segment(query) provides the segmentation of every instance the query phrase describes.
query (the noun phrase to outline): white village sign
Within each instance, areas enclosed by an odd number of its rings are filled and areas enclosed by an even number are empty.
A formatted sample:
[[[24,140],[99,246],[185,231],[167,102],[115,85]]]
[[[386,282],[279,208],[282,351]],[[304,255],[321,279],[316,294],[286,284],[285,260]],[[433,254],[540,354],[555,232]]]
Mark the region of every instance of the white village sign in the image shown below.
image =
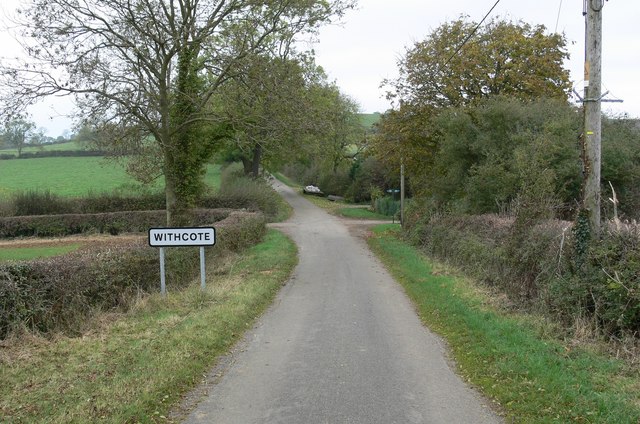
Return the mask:
[[[159,247],[160,253],[161,293],[164,297],[166,293],[165,264],[165,256],[164,247],[175,247],[200,246],[200,262],[201,288],[204,289],[206,285],[205,280],[205,263],[204,246],[213,246],[215,243],[215,228],[211,227],[198,227],[190,228],[183,227],[179,228],[153,228],[149,229],[149,245],[153,247]]]

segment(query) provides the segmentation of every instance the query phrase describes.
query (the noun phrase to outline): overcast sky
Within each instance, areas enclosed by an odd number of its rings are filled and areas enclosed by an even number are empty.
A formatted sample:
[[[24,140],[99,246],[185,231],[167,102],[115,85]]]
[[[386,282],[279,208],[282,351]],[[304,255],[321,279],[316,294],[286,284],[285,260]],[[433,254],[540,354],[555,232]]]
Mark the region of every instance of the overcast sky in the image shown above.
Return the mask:
[[[384,90],[379,87],[383,79],[397,76],[397,61],[414,42],[422,40],[442,23],[456,19],[461,15],[468,15],[470,20],[479,21],[495,5],[495,0],[449,0],[441,1],[419,0],[359,0],[358,8],[347,13],[342,24],[323,28],[319,35],[319,43],[314,46],[318,62],[342,90],[360,104],[363,112],[383,112],[391,106],[384,98]],[[640,87],[637,81],[640,73],[640,0],[611,0],[605,4],[603,12],[603,90],[609,90],[612,98],[624,99],[624,103],[603,104],[603,109],[613,113],[626,112],[634,117],[640,117]],[[549,32],[564,32],[569,42],[570,60],[566,65],[577,90],[582,93],[584,52],[584,33],[583,0],[541,0],[535,1],[501,0],[490,16],[546,25]],[[68,112],[69,104],[48,102],[31,111],[37,124],[47,128],[52,136],[60,135],[71,124],[68,120],[57,116]],[[20,4],[20,0],[1,0],[0,7],[8,11]],[[6,57],[10,43],[5,33],[0,33],[0,40]]]
[[[468,15],[471,20],[479,22],[495,3],[495,0],[448,0],[440,1],[418,0],[360,0],[358,9],[348,13],[342,26],[325,27],[320,34],[320,43],[316,46],[317,60],[345,92],[359,102],[364,112],[383,112],[391,106],[384,98],[384,90],[378,87],[383,79],[397,77],[397,61],[414,42],[423,40],[431,31],[445,22],[457,19],[461,15]],[[603,109],[610,109],[612,113],[627,112],[634,117],[640,117],[640,88],[638,81],[640,70],[640,0],[611,0],[604,5],[603,17],[603,92],[607,89],[615,96],[624,100],[622,104],[611,103],[603,105]],[[541,0],[535,1],[501,0],[490,16],[545,25],[549,32],[564,32],[569,42],[570,61],[566,64],[578,92],[582,93],[584,69],[584,33],[583,0]]]

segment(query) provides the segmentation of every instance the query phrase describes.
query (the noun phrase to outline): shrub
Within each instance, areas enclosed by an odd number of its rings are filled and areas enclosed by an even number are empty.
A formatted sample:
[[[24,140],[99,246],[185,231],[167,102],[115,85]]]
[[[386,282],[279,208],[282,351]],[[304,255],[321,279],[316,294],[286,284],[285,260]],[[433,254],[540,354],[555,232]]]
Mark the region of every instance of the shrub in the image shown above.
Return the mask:
[[[21,216],[75,214],[92,214],[137,211],[157,211],[165,208],[165,194],[161,192],[144,193],[136,196],[125,195],[116,192],[92,194],[82,198],[64,198],[47,191],[28,191],[15,194],[10,201],[3,201],[0,205],[0,216]],[[263,181],[254,181],[240,175],[228,176],[223,181],[223,189],[214,195],[204,197],[197,202],[197,207],[212,209],[220,208],[243,209],[262,212],[271,217],[277,214],[282,203],[278,195]]]
[[[607,334],[618,336],[625,334],[640,335],[640,231],[635,225],[623,230],[611,229],[604,231],[599,240],[587,241],[586,249],[581,244],[579,235],[575,230],[567,240],[567,253],[563,259],[563,272],[554,279],[549,286],[548,303],[553,312],[568,321],[577,318],[590,319],[595,326]]]
[[[599,239],[591,240],[582,235],[580,221],[572,227],[571,222],[548,219],[532,219],[525,214],[520,216],[521,220],[493,215],[454,215],[427,209],[421,216],[417,203],[406,214],[406,237],[432,256],[455,265],[467,274],[490,286],[497,287],[510,298],[513,304],[524,309],[532,308],[545,312],[570,327],[578,320],[588,320],[604,334],[617,337],[628,334],[640,335],[640,230],[635,226],[625,226],[621,229],[609,228]]]
[[[372,196],[372,187],[378,187],[383,190],[390,189],[395,189],[399,188],[399,184],[398,175],[389,176],[382,163],[372,157],[367,157],[364,159],[359,159],[354,162],[350,172],[351,183],[346,194],[348,198],[355,202],[361,202],[370,201]]]
[[[73,201],[62,198],[54,194],[50,190],[38,191],[33,189],[28,191],[15,193],[12,200],[13,204],[13,214],[17,216],[32,215],[42,215],[59,214],[74,213],[74,208]]]
[[[321,170],[319,165],[315,164],[301,163],[287,164],[282,170],[283,174],[304,186],[309,185],[318,185],[319,183]]]
[[[218,193],[214,196],[201,200],[200,205],[206,208],[216,208],[221,207],[237,209],[244,209],[252,211],[260,211],[270,220],[274,219],[279,216],[283,207],[283,201],[279,195],[262,179],[254,179],[244,176],[242,169],[238,166],[232,165],[224,169],[221,175],[221,187]]]
[[[109,193],[93,194],[76,200],[77,204],[77,213],[101,213],[110,212],[133,211],[158,210],[165,209],[165,194],[161,192],[147,193],[132,196],[128,196],[117,193]]]
[[[48,191],[31,190],[14,194],[9,205],[4,208],[2,216],[24,216],[39,215],[80,214],[87,213],[92,214],[99,213],[146,210],[159,210],[165,208],[165,196],[161,192],[141,194],[136,196],[128,196],[117,193],[109,193],[91,194],[82,198],[64,198]]]
[[[396,215],[399,211],[400,207],[400,201],[393,200],[393,197],[385,196],[387,197],[383,197],[377,198],[374,202],[374,209],[377,213],[388,216],[392,216]]]
[[[335,195],[345,197],[351,183],[348,173],[344,170],[338,170],[336,171],[327,171],[321,173],[318,181],[318,186],[321,190],[321,191],[327,195]]]

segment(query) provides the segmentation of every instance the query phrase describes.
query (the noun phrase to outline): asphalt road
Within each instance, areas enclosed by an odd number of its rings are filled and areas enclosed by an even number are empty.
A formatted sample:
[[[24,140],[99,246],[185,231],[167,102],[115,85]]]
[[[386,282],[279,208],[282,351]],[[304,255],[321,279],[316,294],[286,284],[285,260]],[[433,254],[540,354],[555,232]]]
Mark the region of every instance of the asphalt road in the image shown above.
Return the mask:
[[[294,208],[294,218],[277,226],[290,235],[299,247],[300,261],[290,282],[283,288],[276,301],[221,371],[222,376],[209,390],[208,395],[187,418],[186,423],[246,424],[255,423],[386,423],[492,423],[501,422],[484,400],[464,384],[451,368],[440,340],[422,326],[409,300],[360,239],[352,235],[343,221],[328,214],[280,183],[275,183],[277,189]]]

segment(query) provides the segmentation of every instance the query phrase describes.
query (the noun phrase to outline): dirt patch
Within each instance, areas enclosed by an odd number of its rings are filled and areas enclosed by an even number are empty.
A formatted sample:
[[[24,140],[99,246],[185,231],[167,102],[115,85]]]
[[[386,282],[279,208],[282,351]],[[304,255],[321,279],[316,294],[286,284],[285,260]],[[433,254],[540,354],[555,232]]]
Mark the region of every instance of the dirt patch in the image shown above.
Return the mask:
[[[6,240],[0,240],[0,248],[17,248],[40,247],[52,247],[73,244],[78,244],[85,245],[90,244],[94,245],[98,244],[101,245],[116,244],[125,241],[133,241],[142,239],[147,236],[143,234],[128,234],[115,236],[102,234],[96,234],[92,235],[82,235],[54,238],[29,238]]]
[[[357,220],[346,218],[342,218],[341,221],[348,229],[351,234],[356,237],[360,239],[367,239],[372,235],[371,228],[377,225],[382,224],[390,224],[390,221],[380,220]]]

